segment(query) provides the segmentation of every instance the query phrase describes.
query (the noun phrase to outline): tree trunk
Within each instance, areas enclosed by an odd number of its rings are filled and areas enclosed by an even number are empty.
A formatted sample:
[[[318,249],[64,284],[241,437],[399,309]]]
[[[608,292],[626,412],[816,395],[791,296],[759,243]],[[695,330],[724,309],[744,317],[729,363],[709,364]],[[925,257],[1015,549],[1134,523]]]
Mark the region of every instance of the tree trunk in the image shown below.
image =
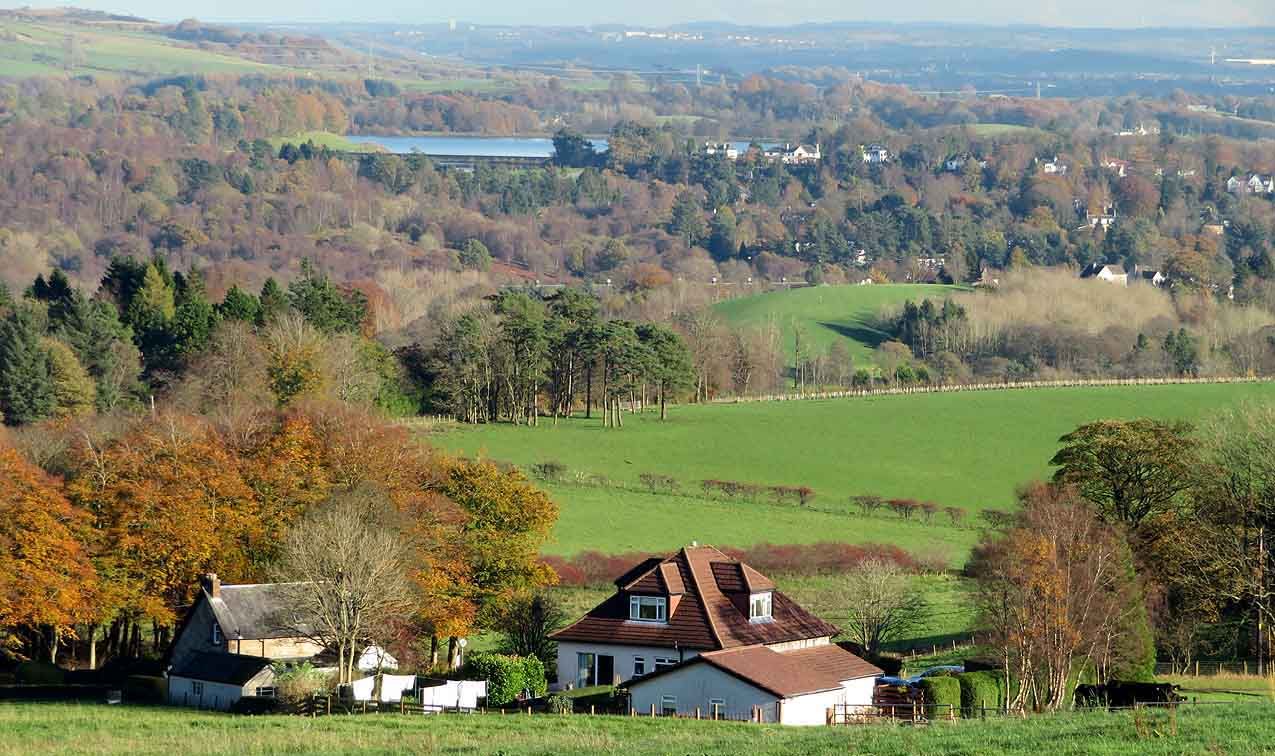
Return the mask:
[[[437,634],[431,634],[430,643],[430,669],[437,669],[438,663],[439,640]]]
[[[453,670],[457,668],[458,638],[454,635],[448,637],[447,662],[448,670]]]
[[[93,670],[97,668],[96,657],[96,638],[97,624],[93,623],[88,625],[87,634],[87,641],[89,665],[89,669]]]
[[[47,642],[49,655],[48,660],[50,664],[56,665],[59,646],[59,640],[57,627],[52,625],[48,629],[48,640]]]
[[[660,420],[664,422],[667,418],[666,394],[664,385],[661,383],[659,387]]]
[[[592,359],[588,365],[586,372],[586,410],[585,419],[591,419],[592,400],[593,364]]]

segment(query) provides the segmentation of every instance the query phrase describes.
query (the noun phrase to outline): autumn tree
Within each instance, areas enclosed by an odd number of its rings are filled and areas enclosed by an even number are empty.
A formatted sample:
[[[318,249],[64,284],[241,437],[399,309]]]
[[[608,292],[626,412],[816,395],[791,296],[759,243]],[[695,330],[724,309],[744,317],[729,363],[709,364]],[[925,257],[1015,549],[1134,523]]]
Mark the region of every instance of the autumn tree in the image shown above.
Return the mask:
[[[47,662],[56,663],[60,643],[75,637],[75,625],[93,619],[97,578],[85,543],[89,537],[89,515],[69,502],[56,481],[22,458],[4,437],[0,436],[0,543],[5,547],[0,549],[0,644],[17,646],[29,658],[41,653]]]
[[[1059,468],[1054,475],[1055,482],[1074,486],[1086,498],[1097,505],[1103,516],[1112,522],[1124,523],[1136,531],[1144,519],[1175,506],[1190,485],[1195,468],[1196,441],[1191,437],[1191,426],[1184,421],[1136,420],[1106,420],[1085,424],[1060,438],[1061,448],[1049,463]]]

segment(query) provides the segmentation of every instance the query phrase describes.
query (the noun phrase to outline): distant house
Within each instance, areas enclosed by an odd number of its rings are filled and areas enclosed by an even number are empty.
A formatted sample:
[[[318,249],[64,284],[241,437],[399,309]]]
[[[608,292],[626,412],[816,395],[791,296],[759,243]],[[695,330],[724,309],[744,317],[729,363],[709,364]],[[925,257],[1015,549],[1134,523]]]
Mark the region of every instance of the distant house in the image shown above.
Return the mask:
[[[870,164],[884,164],[890,162],[892,155],[890,151],[885,147],[879,144],[870,144],[865,146],[861,146],[861,157],[864,162]]]
[[[1119,177],[1126,177],[1132,168],[1132,164],[1125,160],[1113,158],[1107,158],[1102,161],[1102,166]]]
[[[1246,193],[1255,195],[1275,193],[1275,178],[1265,178],[1254,173],[1246,180],[1238,176],[1231,176],[1226,183],[1226,189],[1229,193],[1236,194]]]
[[[1114,205],[1104,205],[1101,212],[1096,214],[1090,212],[1086,212],[1086,224],[1091,228],[1100,228],[1104,231],[1108,230],[1116,221],[1116,214]]]
[[[1066,175],[1069,167],[1062,163],[1056,155],[1051,159],[1043,161],[1039,159],[1036,161],[1042,173],[1048,175]]]
[[[1117,266],[1108,264],[1096,263],[1092,263],[1081,270],[1081,278],[1093,278],[1099,280],[1124,286],[1128,286],[1128,275],[1124,270]]]
[[[978,159],[969,153],[950,155],[943,163],[943,170],[952,173],[958,173],[963,171],[966,165],[972,162],[982,168],[986,167],[987,161]]]
[[[648,558],[615,580],[616,592],[574,623],[552,635],[558,643],[558,687],[582,687],[621,683],[629,690],[632,707],[661,714],[746,717],[759,706],[766,721],[796,724],[823,724],[826,709],[834,704],[870,705],[877,668],[829,641],[840,629],[816,617],[777,590],[770,578],[712,547],[693,544],[669,556]]]
[[[1167,277],[1159,270],[1137,269],[1135,272],[1135,280],[1152,285],[1158,288],[1164,286],[1168,281]]]
[[[396,670],[398,666],[397,659],[382,647],[374,643],[364,648],[356,662],[356,668],[365,673],[372,673],[384,670]]]
[[[721,143],[709,141],[704,143],[704,154],[711,156],[720,155],[731,161],[737,160],[739,156],[739,150],[733,143],[727,142]]]
[[[818,163],[822,157],[819,145],[797,144],[798,145],[786,144],[765,150],[764,157],[771,162],[779,162],[786,165],[808,165]]]
[[[170,701],[206,708],[228,708],[242,695],[273,695],[272,663],[309,661],[326,649],[312,639],[309,624],[293,614],[287,607],[288,584],[223,585],[216,574],[208,574],[201,581],[201,589],[176,632],[167,657]]]

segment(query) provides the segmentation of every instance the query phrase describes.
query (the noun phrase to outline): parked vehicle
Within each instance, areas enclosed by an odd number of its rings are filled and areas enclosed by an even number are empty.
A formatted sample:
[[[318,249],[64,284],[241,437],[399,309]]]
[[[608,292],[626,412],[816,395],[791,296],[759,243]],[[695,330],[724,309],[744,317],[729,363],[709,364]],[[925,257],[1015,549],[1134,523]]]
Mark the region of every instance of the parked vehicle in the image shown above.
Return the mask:
[[[963,665],[943,665],[928,668],[917,674],[909,677],[891,676],[883,676],[877,679],[877,685],[914,686],[927,677],[948,674],[957,674],[965,671]]]

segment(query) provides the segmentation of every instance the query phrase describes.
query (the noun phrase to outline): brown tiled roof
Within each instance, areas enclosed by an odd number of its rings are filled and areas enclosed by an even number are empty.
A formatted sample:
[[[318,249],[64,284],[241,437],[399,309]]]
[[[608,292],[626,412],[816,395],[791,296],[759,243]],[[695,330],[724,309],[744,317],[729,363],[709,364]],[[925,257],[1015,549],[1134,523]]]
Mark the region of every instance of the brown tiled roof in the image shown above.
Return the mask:
[[[775,643],[836,635],[840,629],[819,619],[776,590],[772,595],[772,620],[751,623],[748,616],[748,593],[759,590],[773,590],[774,583],[757,571],[708,546],[687,547],[653,564],[648,560],[616,581],[620,590],[575,623],[552,635],[556,640],[657,646],[710,650],[749,645]],[[629,593],[679,595],[681,599],[670,602],[668,623],[629,621]]]
[[[708,664],[758,688],[783,698],[839,688],[842,681],[879,676],[882,670],[832,643],[794,651],[778,652],[765,646],[751,646],[708,652],[676,665],[653,673],[626,683],[627,688],[641,685],[663,675],[697,664]]]

